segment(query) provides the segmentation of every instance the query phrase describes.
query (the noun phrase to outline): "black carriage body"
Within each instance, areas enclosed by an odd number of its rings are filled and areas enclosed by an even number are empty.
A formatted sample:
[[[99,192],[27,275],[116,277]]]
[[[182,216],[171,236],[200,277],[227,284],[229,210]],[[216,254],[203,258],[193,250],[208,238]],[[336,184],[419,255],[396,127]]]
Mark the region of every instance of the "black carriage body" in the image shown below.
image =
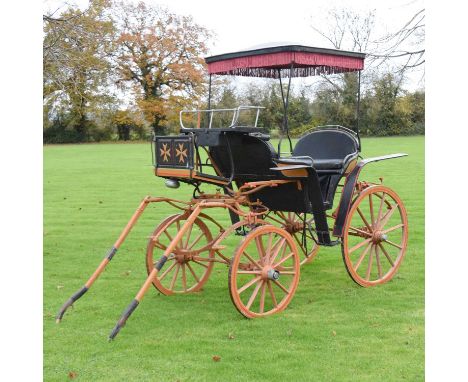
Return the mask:
[[[338,184],[344,175],[356,162],[359,144],[356,135],[348,129],[338,126],[330,126],[314,130],[299,139],[290,157],[280,157],[269,140],[269,135],[260,133],[259,129],[198,129],[182,130],[179,136],[155,137],[156,175],[195,184],[205,182],[230,187],[234,183],[239,187],[248,182],[275,180],[295,180],[295,182],[280,184],[274,187],[262,188],[248,196],[251,202],[260,202],[270,210],[300,213],[313,213],[316,223],[323,228],[319,231],[329,238],[325,212],[333,207],[333,201]],[[211,163],[202,163],[200,156],[201,148],[206,151]],[[216,175],[206,173],[206,166],[212,166],[216,171]],[[184,152],[188,155],[185,159]]]

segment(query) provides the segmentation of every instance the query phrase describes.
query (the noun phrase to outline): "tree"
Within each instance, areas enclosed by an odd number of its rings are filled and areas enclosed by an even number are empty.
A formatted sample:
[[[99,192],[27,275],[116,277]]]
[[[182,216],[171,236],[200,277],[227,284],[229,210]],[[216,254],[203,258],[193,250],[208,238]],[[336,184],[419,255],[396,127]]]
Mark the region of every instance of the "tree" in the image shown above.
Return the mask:
[[[381,61],[394,60],[399,60],[397,67],[397,71],[401,73],[421,66],[425,64],[425,50],[424,46],[425,36],[425,9],[421,9],[416,12],[400,29],[381,38],[377,43],[382,47],[380,52],[373,55],[384,60]]]
[[[110,65],[107,59],[108,49],[113,29],[112,22],[106,17],[106,11],[109,4],[107,0],[93,0],[85,13],[76,8],[70,7],[58,18],[44,17],[44,23],[43,94],[44,112],[52,115],[47,115],[46,119],[56,117],[58,113],[65,113],[67,124],[75,131],[77,140],[82,141],[86,140],[90,126],[89,114],[94,113],[112,99],[104,89],[107,84]]]
[[[377,135],[397,135],[402,133],[402,125],[400,116],[397,112],[397,103],[400,90],[399,86],[395,78],[391,73],[387,73],[375,82],[373,90],[375,95],[374,100],[375,104],[374,109],[374,124],[375,128],[374,133]]]
[[[114,10],[114,16],[118,30],[117,32],[115,62],[119,75],[119,83],[132,83],[138,105],[143,112],[156,134],[161,134],[170,113],[170,108],[182,108],[196,103],[205,92],[204,79],[204,62],[202,56],[207,53],[206,42],[210,36],[209,31],[195,23],[191,17],[181,16],[174,14],[163,8],[146,4],[142,2],[135,4],[121,2]]]

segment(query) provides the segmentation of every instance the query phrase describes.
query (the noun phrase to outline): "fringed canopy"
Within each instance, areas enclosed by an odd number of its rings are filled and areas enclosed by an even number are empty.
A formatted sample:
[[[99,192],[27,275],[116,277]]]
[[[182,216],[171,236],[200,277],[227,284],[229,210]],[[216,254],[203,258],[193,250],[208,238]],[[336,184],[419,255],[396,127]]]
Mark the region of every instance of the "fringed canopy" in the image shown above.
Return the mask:
[[[304,77],[323,74],[332,74],[359,71],[363,69],[365,53],[352,52],[295,45],[285,45],[244,51],[213,56],[205,58],[209,74],[230,75],[273,78],[284,77]]]

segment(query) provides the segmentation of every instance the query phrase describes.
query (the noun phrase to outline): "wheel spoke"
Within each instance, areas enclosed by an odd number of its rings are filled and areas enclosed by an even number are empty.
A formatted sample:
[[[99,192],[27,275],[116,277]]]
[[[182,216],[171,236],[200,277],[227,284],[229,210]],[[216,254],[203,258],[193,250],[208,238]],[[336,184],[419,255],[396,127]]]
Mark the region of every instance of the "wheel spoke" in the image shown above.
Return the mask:
[[[180,267],[180,265],[181,264],[177,263],[177,267],[174,273],[172,280],[171,279],[170,289],[173,289],[177,278]]]
[[[279,288],[283,290],[284,293],[289,294],[288,288],[287,290],[278,280],[272,280],[274,284],[278,286]]]
[[[358,206],[357,211],[361,218],[364,223],[369,230],[370,231],[372,231],[372,227],[369,224],[367,220],[364,216]]]
[[[380,222],[380,221],[382,217],[383,206],[385,201],[385,195],[386,195],[383,191],[380,203],[379,210],[376,223]],[[379,195],[377,194],[376,194],[377,196]]]
[[[396,204],[384,215],[379,223],[379,228],[382,229],[387,223],[395,211],[398,207],[398,204]]]
[[[264,311],[265,300],[266,282],[264,281],[263,280],[261,289],[260,306],[260,313],[263,313]]]
[[[263,284],[263,281],[259,281],[252,294],[246,306],[247,309],[251,309],[250,308],[256,297],[260,288]]]
[[[187,249],[189,250],[193,248],[197,243],[204,235],[203,231],[202,233],[200,233],[197,237],[191,244]]]
[[[261,236],[257,236],[256,238],[255,236],[255,241],[258,253],[261,260],[262,264],[264,264],[263,260],[265,255],[265,250],[263,246],[263,242]]]
[[[372,250],[374,247],[372,244],[369,256],[369,260],[367,269],[366,274],[366,280],[369,280],[372,266],[372,261],[373,257],[372,254]]]
[[[262,272],[259,270],[255,270],[257,271],[237,271],[238,274],[245,274],[260,275]]]
[[[282,221],[271,216],[269,216],[269,220],[270,219],[282,225],[284,225],[284,221]]]
[[[277,250],[278,249],[278,245],[283,242],[282,241],[282,240],[283,239],[279,238],[278,239],[273,245],[271,249],[270,254],[273,252]],[[271,263],[271,256],[272,258],[271,254],[269,257],[269,263]]]
[[[400,249],[401,251],[402,247],[402,246],[393,242],[389,240],[385,240],[384,242],[389,244],[395,247]]]
[[[258,269],[262,269],[262,266],[248,254],[244,251],[243,254],[244,255],[249,259],[251,263],[255,265]]]
[[[405,226],[404,224],[399,224],[395,226],[394,226],[383,231],[382,230],[382,234],[385,234],[393,231],[399,228],[401,228]]]
[[[162,250],[165,250],[167,247],[162,244],[157,238],[156,240],[152,240],[154,241],[154,245],[158,248]]]
[[[354,269],[357,273],[357,271],[366,255],[373,244],[370,241],[369,243],[362,253],[356,264],[356,265],[353,266]]]
[[[239,295],[244,291],[261,279],[261,278],[259,275],[251,280],[243,286],[237,290],[237,292]]]
[[[374,215],[374,211],[372,198],[372,194],[369,194],[369,205],[370,213],[371,223],[371,227],[374,228],[375,222]]]
[[[306,251],[301,242],[297,236],[297,234],[295,233],[291,236],[293,236],[300,248],[304,254],[304,255],[308,256],[307,255]]]
[[[272,265],[274,268],[278,267],[285,262],[294,255],[294,252],[292,252],[290,253],[284,257],[277,263]]]
[[[193,277],[197,282],[198,284],[200,281],[198,277],[190,264],[191,263],[188,263],[186,264]]]
[[[182,270],[182,284],[185,292],[186,290],[187,292],[187,286],[186,273],[185,266],[184,262],[181,266]]]
[[[373,235],[369,232],[364,231],[354,227],[351,226],[348,228],[356,232],[367,236],[370,237]]]
[[[270,280],[267,280],[267,283],[270,295],[273,303],[275,307],[275,309],[278,305],[273,289],[271,284]]]
[[[286,238],[283,237],[280,241],[280,243],[275,251],[275,253],[271,256],[270,260],[270,264],[273,264],[281,250],[283,247],[283,255],[286,248],[286,246],[284,245],[286,241]]]
[[[283,221],[287,221],[288,220],[282,211],[278,211],[278,214],[285,220]]]
[[[268,263],[269,261],[270,254],[272,249],[272,245],[273,235],[272,233],[269,234],[268,245],[267,250],[265,254],[265,263]]]
[[[371,242],[372,238],[367,238],[369,239],[366,239],[360,243],[357,244],[350,249],[349,249],[348,253],[351,254],[351,253],[365,245],[367,243]]]
[[[167,236],[171,243],[173,240],[173,239],[171,235],[166,231],[168,230],[164,230],[165,235]],[[175,246],[175,248],[179,248],[178,242]]]
[[[186,234],[186,236],[187,234],[185,243],[184,248],[187,248],[189,242],[193,227],[193,224],[191,224],[188,229]]]
[[[385,256],[391,265],[393,267],[394,267],[394,263],[389,255],[381,243],[378,244],[381,249],[383,252]]]
[[[170,265],[159,278],[160,281],[162,281],[169,272],[175,267],[177,263],[174,260],[173,264]]]
[[[382,272],[380,260],[379,251],[379,247],[377,246],[375,246],[375,250],[376,260],[378,272],[379,279],[383,278],[382,277]]]
[[[193,262],[198,264],[204,267],[204,268],[208,268],[208,265],[202,263],[196,260],[194,260],[192,259]]]

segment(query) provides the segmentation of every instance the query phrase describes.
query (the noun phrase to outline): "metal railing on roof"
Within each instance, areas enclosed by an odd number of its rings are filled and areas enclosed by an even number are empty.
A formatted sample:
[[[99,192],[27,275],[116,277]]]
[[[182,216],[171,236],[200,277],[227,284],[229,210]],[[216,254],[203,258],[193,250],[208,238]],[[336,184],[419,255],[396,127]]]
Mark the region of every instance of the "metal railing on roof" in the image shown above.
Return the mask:
[[[236,108],[222,109],[207,109],[185,110],[181,110],[179,115],[180,119],[180,125],[182,129],[189,129],[184,124],[183,120],[184,115],[195,114],[197,118],[197,128],[204,127],[213,128],[213,119],[215,114],[226,113],[232,112],[232,118],[230,118],[231,123],[227,126],[221,126],[225,128],[248,127],[257,127],[260,110],[266,108],[261,106],[240,106]],[[239,125],[239,118],[242,111],[250,111],[255,109],[255,119],[252,125]],[[204,116],[207,115],[208,122],[206,126],[201,126],[202,115]]]

